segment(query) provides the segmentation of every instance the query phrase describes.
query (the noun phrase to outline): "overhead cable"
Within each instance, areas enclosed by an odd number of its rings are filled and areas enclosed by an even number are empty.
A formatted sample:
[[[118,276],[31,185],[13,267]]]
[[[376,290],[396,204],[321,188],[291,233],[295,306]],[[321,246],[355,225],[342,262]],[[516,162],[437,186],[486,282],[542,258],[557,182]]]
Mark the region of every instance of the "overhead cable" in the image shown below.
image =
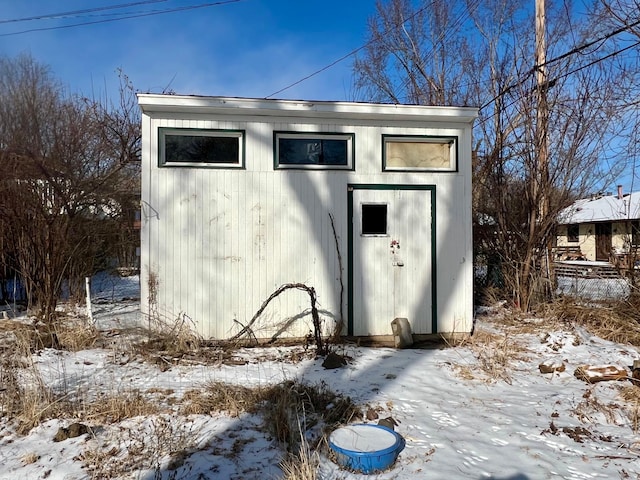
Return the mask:
[[[155,3],[165,2],[168,0],[145,0],[131,3],[92,8],[67,12],[46,14],[28,17],[5,20],[0,20],[0,24],[24,22],[27,21],[51,19],[73,16],[78,16],[87,13],[92,13],[109,10],[124,8],[129,8],[129,7]]]
[[[124,16],[117,18],[104,19],[100,20],[49,27],[37,28],[16,32],[0,34],[0,37],[4,37],[17,35],[39,31],[44,31],[71,28],[79,26],[91,25],[117,21],[127,19],[138,18],[178,12],[223,5],[240,2],[244,0],[222,0],[222,1],[174,8],[147,12],[130,15],[125,14]]]

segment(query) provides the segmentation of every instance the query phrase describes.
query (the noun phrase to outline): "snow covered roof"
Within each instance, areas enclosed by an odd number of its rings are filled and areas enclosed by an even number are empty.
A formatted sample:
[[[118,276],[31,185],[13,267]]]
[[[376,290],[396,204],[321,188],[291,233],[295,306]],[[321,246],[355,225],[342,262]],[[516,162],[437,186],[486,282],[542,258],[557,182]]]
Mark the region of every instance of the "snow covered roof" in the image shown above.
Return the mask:
[[[562,211],[559,216],[559,224],[574,224],[607,221],[617,221],[633,219],[640,219],[640,192],[633,192],[635,193],[626,194],[619,198],[618,195],[603,195],[579,200]]]

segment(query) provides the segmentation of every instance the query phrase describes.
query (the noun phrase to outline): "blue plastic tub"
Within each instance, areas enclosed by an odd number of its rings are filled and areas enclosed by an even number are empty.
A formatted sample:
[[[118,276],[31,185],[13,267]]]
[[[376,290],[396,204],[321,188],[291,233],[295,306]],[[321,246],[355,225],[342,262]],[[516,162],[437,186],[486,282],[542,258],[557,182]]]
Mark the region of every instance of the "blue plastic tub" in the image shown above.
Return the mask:
[[[329,446],[335,452],[337,463],[345,468],[366,474],[387,470],[394,464],[399,454],[405,447],[405,440],[396,432],[383,426],[370,424],[357,424],[337,429],[329,435]]]

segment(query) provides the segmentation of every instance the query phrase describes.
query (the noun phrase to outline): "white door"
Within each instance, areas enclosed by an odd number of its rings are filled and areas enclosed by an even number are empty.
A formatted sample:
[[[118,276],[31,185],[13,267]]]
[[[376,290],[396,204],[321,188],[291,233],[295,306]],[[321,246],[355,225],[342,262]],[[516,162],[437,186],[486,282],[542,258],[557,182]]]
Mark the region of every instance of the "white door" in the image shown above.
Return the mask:
[[[432,281],[431,190],[381,189],[357,189],[353,191],[353,298],[353,334],[357,336],[392,335],[391,323],[395,317],[408,318],[413,333],[422,334],[432,333]]]

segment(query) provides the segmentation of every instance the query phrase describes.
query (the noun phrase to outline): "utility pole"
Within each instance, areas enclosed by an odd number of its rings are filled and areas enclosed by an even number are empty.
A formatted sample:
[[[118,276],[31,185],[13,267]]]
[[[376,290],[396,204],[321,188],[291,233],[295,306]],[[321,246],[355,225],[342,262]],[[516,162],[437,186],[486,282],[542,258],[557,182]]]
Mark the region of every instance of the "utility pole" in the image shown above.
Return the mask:
[[[536,192],[535,200],[538,204],[538,221],[543,223],[549,210],[548,199],[549,192],[548,144],[548,104],[547,100],[548,82],[546,63],[546,25],[545,0],[535,0],[535,18],[536,50],[535,54],[537,85],[537,112],[536,135],[536,155],[537,159]]]
[[[534,200],[537,204],[537,226],[539,242],[544,246],[541,257],[541,273],[549,279],[551,278],[551,267],[549,259],[549,218],[549,207],[550,187],[549,182],[548,119],[549,115],[547,94],[549,86],[546,63],[546,25],[545,0],[535,0],[535,20],[536,50],[535,54],[537,89],[537,118],[535,135],[536,139],[535,146],[536,166],[534,192]],[[537,227],[532,225],[532,232]]]

